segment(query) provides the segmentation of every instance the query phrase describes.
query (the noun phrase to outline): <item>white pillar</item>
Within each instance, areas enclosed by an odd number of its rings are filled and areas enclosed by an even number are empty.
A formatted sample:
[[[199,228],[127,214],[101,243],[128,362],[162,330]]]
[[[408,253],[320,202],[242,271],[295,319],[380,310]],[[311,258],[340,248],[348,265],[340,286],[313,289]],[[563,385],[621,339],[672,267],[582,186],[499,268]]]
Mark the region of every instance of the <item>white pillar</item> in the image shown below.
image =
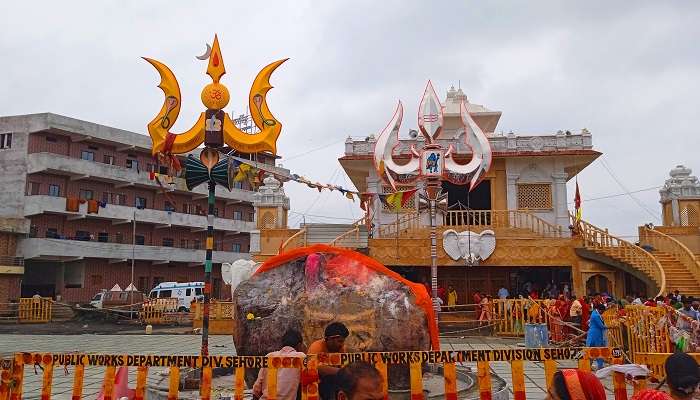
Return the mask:
[[[568,232],[568,228],[570,221],[567,205],[567,195],[566,182],[569,174],[562,172],[552,174],[553,182],[553,204],[555,220],[556,224],[562,228],[562,232]]]

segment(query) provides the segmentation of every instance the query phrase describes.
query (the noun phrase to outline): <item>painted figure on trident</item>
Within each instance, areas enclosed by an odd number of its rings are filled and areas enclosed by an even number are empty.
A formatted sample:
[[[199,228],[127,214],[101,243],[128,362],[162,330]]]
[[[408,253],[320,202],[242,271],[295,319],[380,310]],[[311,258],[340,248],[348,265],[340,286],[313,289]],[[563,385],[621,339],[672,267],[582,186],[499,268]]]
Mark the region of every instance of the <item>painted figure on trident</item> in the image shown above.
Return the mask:
[[[213,226],[215,190],[217,183],[231,190],[236,166],[225,157],[221,159],[218,149],[226,145],[240,152],[251,153],[266,151],[276,154],[276,142],[283,126],[270,112],[266,99],[267,92],[272,88],[269,81],[271,73],[287,59],[277,60],[263,68],[258,74],[253,82],[249,96],[249,105],[253,120],[260,132],[253,134],[248,134],[238,129],[223,109],[228,104],[230,96],[227,88],[219,81],[226,71],[216,34],[212,46],[207,45],[207,50],[204,55],[196,58],[203,60],[209,60],[206,72],[211,78],[213,82],[205,86],[201,93],[201,100],[206,108],[192,128],[185,132],[178,134],[170,132],[179,114],[181,105],[181,95],[178,83],[172,71],[161,62],[148,58],[143,58],[154,66],[162,78],[159,87],[163,90],[165,97],[164,103],[158,115],[148,124],[148,130],[152,140],[152,155],[161,162],[170,165],[172,170],[179,171],[181,167],[176,155],[187,153],[204,144],[198,159],[190,153],[185,163],[186,183],[189,190],[205,182],[208,183],[208,220],[206,247],[204,302],[203,306],[202,355],[208,355],[209,306],[211,294],[211,281],[213,240]]]
[[[418,114],[418,126],[426,141],[424,147],[419,150],[412,146],[410,150],[411,158],[406,164],[397,164],[393,158],[393,150],[400,145],[398,136],[403,116],[403,106],[400,100],[393,117],[385,129],[379,134],[375,146],[373,160],[379,176],[396,190],[397,184],[406,185],[414,184],[419,180],[425,181],[425,193],[420,194],[420,207],[429,211],[431,230],[431,286],[436,318],[439,305],[435,300],[438,296],[437,267],[436,213],[438,209],[445,209],[447,194],[441,192],[441,182],[445,180],[458,185],[466,185],[467,190],[473,190],[489,170],[492,158],[492,152],[488,138],[470,115],[463,99],[460,106],[462,127],[456,131],[454,138],[464,134],[466,147],[471,148],[471,160],[465,164],[461,164],[454,159],[457,151],[451,143],[446,149],[440,141],[443,130],[443,108],[429,80],[420,104]]]

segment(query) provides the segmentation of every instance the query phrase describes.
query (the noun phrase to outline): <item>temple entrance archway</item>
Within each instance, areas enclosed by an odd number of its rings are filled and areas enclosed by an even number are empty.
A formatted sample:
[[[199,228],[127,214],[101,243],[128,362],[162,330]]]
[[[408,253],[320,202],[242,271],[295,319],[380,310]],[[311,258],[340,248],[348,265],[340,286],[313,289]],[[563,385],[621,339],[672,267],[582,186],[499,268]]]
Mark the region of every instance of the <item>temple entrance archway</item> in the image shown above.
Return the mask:
[[[612,280],[608,276],[601,274],[595,274],[588,277],[586,281],[586,294],[591,295],[597,293],[606,293],[611,294],[613,290]]]

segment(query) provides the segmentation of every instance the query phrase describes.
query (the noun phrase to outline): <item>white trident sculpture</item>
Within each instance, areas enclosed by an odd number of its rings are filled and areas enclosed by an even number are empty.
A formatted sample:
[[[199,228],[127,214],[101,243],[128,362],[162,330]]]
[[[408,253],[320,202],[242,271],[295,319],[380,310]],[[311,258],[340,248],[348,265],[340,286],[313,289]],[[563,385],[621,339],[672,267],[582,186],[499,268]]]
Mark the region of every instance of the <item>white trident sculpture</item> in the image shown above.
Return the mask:
[[[399,101],[395,114],[387,126],[378,136],[374,151],[374,163],[380,175],[396,190],[396,183],[409,184],[421,177],[440,178],[459,185],[467,184],[470,191],[476,186],[490,168],[492,153],[488,139],[469,113],[463,98],[460,105],[460,114],[465,136],[466,145],[471,148],[472,158],[467,164],[461,164],[454,160],[455,149],[451,143],[446,149],[438,142],[443,129],[443,108],[429,80],[418,111],[418,124],[421,132],[426,140],[426,145],[419,151],[412,145],[410,151],[410,161],[404,164],[397,164],[393,158],[393,150],[399,146],[398,136],[403,116],[403,104]]]
[[[490,167],[492,156],[490,144],[486,136],[470,115],[463,98],[460,107],[460,114],[465,136],[465,144],[471,148],[472,159],[466,164],[457,163],[454,158],[455,150],[451,143],[446,149],[439,141],[443,126],[443,108],[429,80],[418,111],[418,125],[426,141],[425,145],[419,152],[413,144],[410,149],[410,160],[404,164],[397,164],[393,158],[393,152],[400,144],[398,136],[403,116],[403,107],[400,101],[393,117],[385,129],[379,134],[375,146],[373,160],[379,175],[396,190],[396,184],[410,184],[421,178],[426,181],[425,194],[420,194],[421,205],[426,205],[430,212],[431,264],[431,277],[432,295],[434,302],[436,321],[439,309],[437,301],[437,256],[436,209],[447,200],[447,193],[441,193],[442,180],[446,180],[458,185],[467,185],[467,190],[472,191],[483,178]]]

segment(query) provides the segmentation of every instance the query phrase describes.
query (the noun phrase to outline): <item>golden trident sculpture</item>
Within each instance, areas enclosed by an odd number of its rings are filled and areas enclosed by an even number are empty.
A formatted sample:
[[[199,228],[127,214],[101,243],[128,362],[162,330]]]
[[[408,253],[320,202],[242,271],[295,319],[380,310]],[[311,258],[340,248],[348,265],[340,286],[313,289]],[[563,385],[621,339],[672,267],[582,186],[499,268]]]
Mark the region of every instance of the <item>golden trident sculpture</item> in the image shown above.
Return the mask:
[[[260,131],[254,134],[248,134],[238,129],[223,109],[228,104],[230,96],[227,88],[218,81],[226,73],[216,34],[212,47],[207,46],[207,52],[198,59],[209,59],[207,71],[213,82],[205,86],[201,93],[201,101],[207,109],[202,113],[193,127],[184,133],[176,134],[169,131],[178,117],[181,105],[181,95],[178,83],[172,71],[161,62],[147,58],[143,58],[154,66],[160,75],[161,81],[159,87],[163,90],[165,97],[164,103],[159,113],[148,125],[148,130],[152,140],[152,155],[172,165],[173,169],[180,170],[180,163],[175,155],[187,153],[204,144],[198,159],[189,154],[185,163],[187,188],[191,189],[204,182],[208,182],[208,209],[204,288],[202,341],[201,354],[208,355],[208,336],[211,287],[212,256],[214,239],[213,230],[215,190],[217,183],[231,190],[233,164],[226,159],[221,160],[217,149],[223,147],[224,143],[236,150],[245,153],[255,153],[266,151],[276,154],[276,142],[283,125],[271,114],[266,101],[267,92],[272,88],[269,79],[274,70],[287,59],[279,60],[268,65],[259,72],[252,85],[249,96],[249,105],[253,121]]]
[[[238,129],[226,113],[221,112],[221,116],[215,111],[221,111],[228,103],[230,98],[228,89],[218,81],[226,73],[216,34],[212,47],[204,54],[210,59],[206,73],[212,78],[213,82],[204,87],[201,93],[201,99],[207,111],[200,114],[199,119],[191,129],[180,134],[171,133],[169,129],[173,126],[179,114],[181,105],[181,95],[179,85],[172,71],[160,61],[143,57],[156,68],[161,78],[160,87],[164,92],[165,100],[160,112],[148,125],[148,130],[152,140],[152,155],[180,154],[192,151],[203,143],[209,147],[219,147],[223,144],[214,137],[208,138],[205,132],[223,131],[223,142],[240,152],[251,153],[266,151],[276,154],[276,142],[282,128],[281,124],[269,110],[266,99],[267,92],[272,88],[269,79],[274,70],[288,59],[278,60],[264,67],[258,74],[253,82],[249,96],[249,105],[253,121],[260,131],[256,134],[248,134]],[[214,114],[213,118],[206,114]]]

